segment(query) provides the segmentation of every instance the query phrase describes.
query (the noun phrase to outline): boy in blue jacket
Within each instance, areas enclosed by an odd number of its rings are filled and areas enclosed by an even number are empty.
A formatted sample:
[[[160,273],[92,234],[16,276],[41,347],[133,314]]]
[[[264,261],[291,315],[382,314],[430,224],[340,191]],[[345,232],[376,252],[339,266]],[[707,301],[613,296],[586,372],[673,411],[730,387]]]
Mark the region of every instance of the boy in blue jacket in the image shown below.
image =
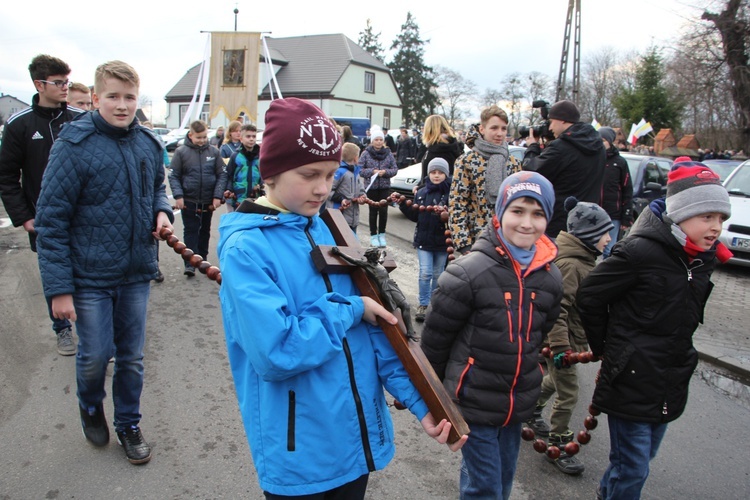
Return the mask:
[[[157,241],[161,228],[172,229],[173,214],[165,193],[162,145],[159,140],[134,118],[138,105],[139,77],[132,67],[122,61],[111,61],[98,67],[95,76],[94,102],[97,109],[66,125],[52,148],[39,199],[35,224],[38,235],[38,255],[45,296],[51,297],[52,314],[57,318],[75,321],[79,342],[76,363],[77,391],[83,435],[95,446],[106,446],[109,440],[109,432],[103,408],[106,369],[113,350],[115,359],[112,389],[114,409],[114,425],[118,440],[132,464],[143,464],[151,459],[151,449],[140,431],[140,396],[143,387],[145,327],[150,281],[158,276]]]
[[[260,165],[267,195],[255,201],[245,200],[236,211],[222,217],[218,250],[223,279],[220,294],[228,352],[240,408],[258,476],[267,499],[326,494],[349,499],[364,498],[369,473],[384,467],[394,455],[393,430],[384,395],[384,387],[420,419],[427,434],[445,444],[450,426],[445,420],[436,424],[381,329],[374,325],[378,316],[395,325],[397,319],[376,302],[360,295],[349,274],[319,274],[309,253],[317,245],[335,245],[332,234],[317,214],[327,199],[341,156],[341,139],[332,122],[316,106],[305,100],[292,98],[274,100],[267,111]],[[457,450],[465,439],[451,445]]]

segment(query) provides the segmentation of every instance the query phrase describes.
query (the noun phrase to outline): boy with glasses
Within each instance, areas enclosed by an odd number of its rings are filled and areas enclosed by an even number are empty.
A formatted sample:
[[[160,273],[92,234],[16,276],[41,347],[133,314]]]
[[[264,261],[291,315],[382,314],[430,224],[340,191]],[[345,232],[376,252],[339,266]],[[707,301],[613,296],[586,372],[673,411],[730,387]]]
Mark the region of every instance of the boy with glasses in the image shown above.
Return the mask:
[[[67,103],[70,68],[65,62],[55,57],[43,54],[35,57],[29,66],[30,75],[38,93],[32,97],[32,106],[10,117],[5,126],[0,155],[0,196],[14,227],[22,226],[28,233],[32,252],[36,252],[36,234],[34,226],[37,199],[41,190],[42,177],[46,167],[51,148],[64,124],[79,114],[80,110],[67,107]],[[49,296],[47,302],[57,339],[57,350],[60,355],[70,356],[76,353],[70,322],[66,319],[57,319],[52,316]]]

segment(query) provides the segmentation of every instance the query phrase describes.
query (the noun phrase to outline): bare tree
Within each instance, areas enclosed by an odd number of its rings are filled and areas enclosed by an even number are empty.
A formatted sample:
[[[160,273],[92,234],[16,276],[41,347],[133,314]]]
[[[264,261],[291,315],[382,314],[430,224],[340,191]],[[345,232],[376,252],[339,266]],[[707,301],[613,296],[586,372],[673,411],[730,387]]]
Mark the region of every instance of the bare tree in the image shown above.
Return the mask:
[[[750,7],[747,0],[726,0],[721,13],[717,14],[707,11],[703,12],[702,19],[711,22],[720,35],[723,49],[724,61],[727,67],[729,79],[731,83],[731,95],[740,113],[740,122],[742,138],[741,146],[745,152],[750,152],[750,68],[749,64],[750,56]]]
[[[535,100],[543,100],[552,103],[555,88],[550,76],[539,72],[535,71],[527,74],[521,79],[522,83],[522,90],[527,98],[528,106],[523,114],[521,119],[531,126],[535,125],[541,119],[541,115],[537,109],[531,107],[531,103]]]
[[[520,124],[525,94],[523,86],[523,79],[520,73],[514,72],[506,76],[501,82],[501,96],[504,102],[502,106],[507,113],[509,120],[509,133],[514,134],[516,133]]]
[[[452,128],[463,123],[463,119],[467,113],[467,108],[475,97],[477,93],[477,86],[473,81],[465,79],[460,73],[443,66],[437,65],[433,68],[437,85],[437,93],[439,97],[439,101],[438,108],[440,109]]]
[[[498,105],[503,98],[502,93],[500,90],[490,88],[486,88],[479,101],[480,107],[488,107],[492,105]]]
[[[582,115],[596,120],[604,125],[617,127],[621,126],[617,111],[613,103],[614,98],[618,91],[626,66],[620,66],[620,57],[613,47],[604,47],[584,61],[584,68],[581,78],[581,88],[579,102],[579,107]]]
[[[698,26],[682,35],[675,47],[674,53],[667,63],[668,80],[676,89],[677,94],[685,106],[682,118],[682,126],[680,132],[696,134],[702,146],[720,149],[729,149],[741,143],[741,114],[732,98],[732,86],[728,68],[724,61],[721,38],[718,32],[708,23]]]

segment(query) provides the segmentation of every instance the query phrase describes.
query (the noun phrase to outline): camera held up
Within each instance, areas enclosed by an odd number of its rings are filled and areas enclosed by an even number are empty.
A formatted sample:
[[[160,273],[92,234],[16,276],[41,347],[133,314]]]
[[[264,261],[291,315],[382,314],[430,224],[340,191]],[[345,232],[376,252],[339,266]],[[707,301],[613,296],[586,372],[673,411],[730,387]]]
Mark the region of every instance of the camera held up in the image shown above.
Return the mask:
[[[536,100],[532,102],[532,108],[539,109],[543,121],[538,125],[533,127],[523,126],[519,126],[518,131],[520,138],[525,138],[529,136],[529,130],[532,129],[536,139],[554,139],[554,134],[552,134],[549,128],[549,121],[548,117],[549,109],[549,103],[544,100]]]

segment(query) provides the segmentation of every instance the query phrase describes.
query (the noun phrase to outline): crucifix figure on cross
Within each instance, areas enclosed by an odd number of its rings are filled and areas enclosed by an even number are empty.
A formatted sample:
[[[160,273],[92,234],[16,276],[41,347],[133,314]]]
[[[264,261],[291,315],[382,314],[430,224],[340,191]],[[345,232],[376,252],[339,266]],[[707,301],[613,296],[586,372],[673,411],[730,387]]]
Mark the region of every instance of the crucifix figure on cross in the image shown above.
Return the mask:
[[[339,210],[327,209],[321,216],[333,235],[337,246],[318,245],[310,253],[316,268],[323,273],[350,272],[361,294],[376,301],[392,312],[399,303],[406,302],[404,295],[392,279],[388,276],[388,272],[395,268],[395,262],[383,253],[371,251],[362,247]],[[412,381],[427,405],[436,422],[446,419],[451,425],[448,442],[453,444],[469,433],[469,427],[419,346],[408,333],[413,334],[407,306],[406,313],[402,313],[405,328],[390,324],[379,318],[378,323],[393,347]],[[389,309],[390,304],[394,304],[393,308]]]
[[[405,335],[411,340],[417,341],[410,314],[410,306],[405,296],[395,281],[391,279],[387,270],[382,264],[385,259],[386,252],[376,247],[369,248],[364,252],[365,259],[355,259],[342,252],[338,247],[334,247],[330,250],[332,254],[338,256],[350,264],[363,268],[368,275],[373,279],[378,288],[379,293],[385,307],[390,312],[394,312],[396,308],[400,309],[405,328]]]

